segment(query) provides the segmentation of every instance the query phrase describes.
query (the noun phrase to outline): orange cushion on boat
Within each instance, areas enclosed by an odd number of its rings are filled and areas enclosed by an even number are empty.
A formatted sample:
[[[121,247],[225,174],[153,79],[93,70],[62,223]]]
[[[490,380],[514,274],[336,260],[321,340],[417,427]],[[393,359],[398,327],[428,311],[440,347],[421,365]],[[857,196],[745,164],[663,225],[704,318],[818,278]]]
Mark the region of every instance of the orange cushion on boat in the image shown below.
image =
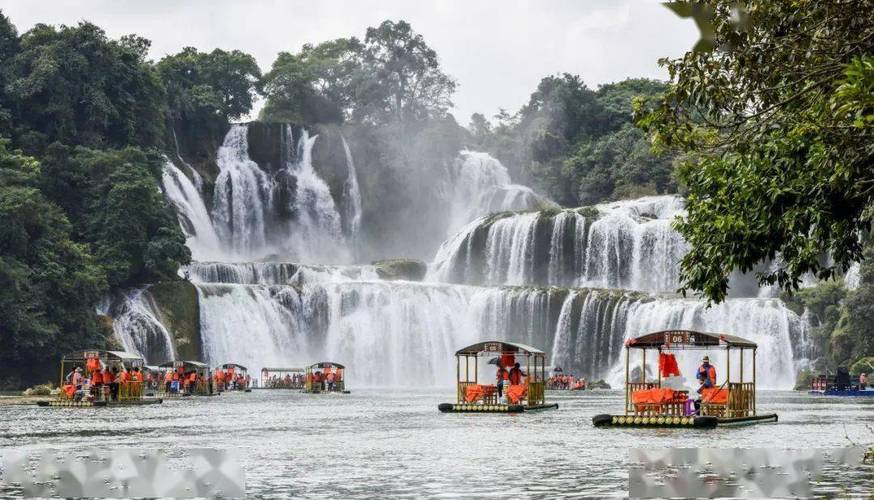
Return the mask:
[[[657,404],[669,402],[681,399],[682,395],[678,393],[678,392],[668,388],[653,388],[650,389],[634,391],[632,394],[632,402],[635,404],[652,403]]]
[[[68,399],[73,399],[74,395],[76,391],[76,386],[70,384],[66,384],[63,386],[63,390]]]
[[[472,402],[484,399],[487,396],[495,392],[496,392],[496,387],[491,385],[470,385],[466,387],[465,400],[467,402]]]
[[[729,393],[728,389],[722,388],[723,389],[711,388],[706,388],[702,390],[702,402],[706,403],[721,404],[727,404],[728,400]]]
[[[506,388],[505,392],[509,401],[514,404],[518,404],[525,396],[527,392],[527,386],[522,384],[517,385],[511,385]]]

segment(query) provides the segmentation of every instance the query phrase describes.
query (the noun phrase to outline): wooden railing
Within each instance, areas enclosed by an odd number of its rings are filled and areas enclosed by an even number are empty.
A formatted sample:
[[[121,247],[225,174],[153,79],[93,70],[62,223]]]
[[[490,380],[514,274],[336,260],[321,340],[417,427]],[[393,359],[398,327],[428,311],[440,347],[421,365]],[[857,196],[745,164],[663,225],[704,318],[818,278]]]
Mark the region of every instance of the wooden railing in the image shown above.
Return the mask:
[[[466,399],[466,390],[468,386],[476,385],[476,382],[460,382],[460,380],[457,384],[457,403],[464,403]]]
[[[132,381],[122,382],[119,384],[118,399],[119,401],[128,400],[142,399],[143,391],[143,386],[142,382],[130,380]]]
[[[726,417],[741,417],[750,416],[755,414],[755,387],[753,383],[729,383],[729,395],[727,413]]]
[[[626,385],[626,414],[631,414],[635,413],[635,408],[632,402],[632,396],[635,391],[656,388],[661,386],[658,382],[628,382]]]
[[[527,389],[527,400],[529,405],[536,405],[543,404],[545,400],[545,386],[544,382],[540,381],[529,381]]]

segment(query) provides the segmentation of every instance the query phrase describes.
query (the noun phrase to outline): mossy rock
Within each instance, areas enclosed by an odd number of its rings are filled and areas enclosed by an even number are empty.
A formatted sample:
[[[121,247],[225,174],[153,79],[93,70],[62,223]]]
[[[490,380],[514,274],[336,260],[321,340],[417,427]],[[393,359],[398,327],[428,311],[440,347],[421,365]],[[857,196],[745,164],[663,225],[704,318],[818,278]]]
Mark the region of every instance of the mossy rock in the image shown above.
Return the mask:
[[[36,385],[27,389],[23,391],[22,395],[27,397],[34,396],[48,396],[53,395],[54,387],[51,383]]]
[[[599,389],[610,390],[611,386],[604,380],[602,379],[597,381],[589,383],[587,388],[590,389]]]
[[[199,316],[199,306],[197,288],[188,281],[170,281],[155,284],[149,287],[148,292],[153,299],[162,323],[168,330],[173,338],[174,348],[178,357],[182,359],[201,360],[202,356]]]
[[[813,372],[809,370],[803,370],[798,373],[796,378],[796,382],[793,390],[800,391],[805,391],[810,389],[812,380],[816,376]]]
[[[423,261],[408,259],[394,259],[377,261],[372,263],[375,268],[377,275],[384,280],[395,280],[422,281],[427,273],[427,266]]]
[[[580,215],[588,219],[596,219],[600,217],[601,213],[596,207],[588,206],[584,207],[576,208],[576,212]]]

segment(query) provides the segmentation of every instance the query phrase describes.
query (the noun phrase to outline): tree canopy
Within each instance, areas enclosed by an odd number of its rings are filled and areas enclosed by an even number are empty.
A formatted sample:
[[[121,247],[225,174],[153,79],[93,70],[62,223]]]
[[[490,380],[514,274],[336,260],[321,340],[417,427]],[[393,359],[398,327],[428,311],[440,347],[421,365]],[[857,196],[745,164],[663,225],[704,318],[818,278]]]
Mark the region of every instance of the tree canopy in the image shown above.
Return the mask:
[[[188,129],[199,129],[209,131],[224,130],[230,120],[236,120],[248,114],[252,109],[256,95],[256,84],[261,76],[261,72],[254,58],[250,55],[237,50],[227,51],[216,49],[208,53],[198,51],[192,47],[186,47],[179,53],[165,57],[155,66],[166,89],[166,106],[169,120],[176,126],[184,124]]]
[[[1,50],[13,53],[4,63],[5,93],[14,124],[13,133],[19,143],[29,151],[37,151],[53,141],[97,147],[133,144],[156,146],[161,144],[163,133],[163,117],[161,109],[163,87],[155,70],[145,59],[150,42],[143,38],[129,35],[118,40],[109,40],[103,30],[91,23],[83,22],[78,25],[57,27],[39,24],[19,37],[17,44],[12,42],[9,27],[0,28]]]
[[[870,230],[874,172],[871,167],[874,150],[874,62],[872,58],[874,11],[868,1],[802,2],[804,8],[784,2],[747,1],[741,13],[735,1],[707,1],[717,50],[690,51],[679,59],[663,61],[671,75],[671,85],[663,97],[639,103],[638,120],[659,150],[681,153],[685,159],[679,173],[688,190],[688,217],[676,226],[693,247],[682,262],[683,293],[692,289],[717,302],[725,298],[730,274],[733,270],[750,271],[763,261],[778,261],[780,265],[760,274],[760,281],[790,290],[797,288],[803,275],[811,272],[823,280],[847,269],[852,262],[861,259],[864,235]]]
[[[450,106],[456,82],[442,71],[437,54],[407,22],[386,20],[377,27],[368,28],[363,42],[357,38],[339,39],[315,45],[306,44],[298,54],[282,52],[261,82],[261,88],[267,100],[261,119],[275,121],[301,121],[309,123],[341,122],[347,119],[376,124],[419,121],[431,118],[442,118]]]

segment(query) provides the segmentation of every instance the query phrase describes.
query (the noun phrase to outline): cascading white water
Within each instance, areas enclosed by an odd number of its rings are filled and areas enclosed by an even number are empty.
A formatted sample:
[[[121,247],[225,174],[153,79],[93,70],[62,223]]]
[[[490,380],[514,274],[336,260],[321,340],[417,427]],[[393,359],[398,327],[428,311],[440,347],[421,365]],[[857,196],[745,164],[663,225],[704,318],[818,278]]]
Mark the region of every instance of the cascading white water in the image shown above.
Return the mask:
[[[192,258],[199,260],[206,260],[217,259],[221,257],[221,247],[211,219],[198,188],[188,177],[171,162],[166,160],[162,175],[162,184],[165,195],[175,209],[181,226],[187,237],[186,244],[192,252]],[[197,174],[192,168],[191,173]]]
[[[792,342],[806,334],[804,322],[775,299],[734,299],[709,311],[700,300],[654,299],[648,296],[611,291],[464,286],[423,283],[342,280],[328,281],[322,276],[289,286],[199,284],[201,333],[205,353],[212,364],[235,358],[252,369],[271,364],[299,363],[307,359],[333,359],[349,366],[351,380],[360,385],[443,385],[451,383],[454,367],[452,354],[458,347],[486,339],[507,339],[539,346],[552,346],[552,362],[572,372],[592,378],[606,377],[619,359],[624,339],[650,331],[673,328],[695,328],[707,331],[728,329],[760,343],[760,353],[770,357],[769,367],[760,367],[760,381],[767,386],[784,388],[793,382]]]
[[[346,201],[345,220],[347,221],[348,233],[354,238],[360,230],[362,214],[362,203],[356,168],[350,148],[345,138],[341,136],[342,143],[346,159],[346,165],[348,170],[347,179],[344,185],[344,196]]]
[[[228,254],[248,257],[256,257],[263,254],[267,243],[265,217],[271,204],[272,182],[268,174],[249,158],[248,149],[248,125],[233,124],[218,151],[216,161],[220,171],[215,183],[213,216],[217,231]]]
[[[466,227],[441,246],[431,270],[430,279],[434,281],[495,285],[517,285],[528,284],[617,288],[656,292],[672,292],[678,288],[679,263],[689,246],[671,226],[674,217],[682,212],[682,199],[666,196],[645,198],[633,203],[603,205],[587,210],[567,210],[511,214],[496,220],[493,216],[484,217]]]
[[[708,310],[702,301],[661,298],[622,290],[599,290],[580,287],[618,288],[670,293],[678,287],[678,264],[688,246],[671,227],[672,220],[683,213],[683,199],[671,196],[650,197],[573,210],[561,209],[524,186],[512,184],[504,166],[487,154],[463,151],[450,167],[443,189],[450,229],[462,228],[441,246],[429,273],[430,283],[381,282],[372,266],[316,265],[350,262],[355,235],[360,231],[362,201],[354,161],[347,142],[342,139],[348,173],[343,188],[342,218],[328,186],[312,166],[312,149],[317,139],[303,130],[295,143],[290,126],[283,129],[285,162],[270,173],[249,158],[247,125],[233,125],[220,149],[212,212],[208,211],[196,181],[168,162],[163,179],[165,195],[175,207],[197,261],[180,272],[198,288],[201,352],[211,365],[232,361],[246,365],[254,372],[267,365],[293,366],[328,358],[347,364],[352,385],[447,385],[455,378],[454,351],[464,345],[487,339],[515,340],[552,350],[550,363],[591,379],[606,377],[617,383],[624,339],[659,329],[687,328],[736,334],[759,342],[759,382],[765,387],[790,387],[798,360],[806,356],[807,324],[776,299],[732,299]],[[130,294],[114,311],[116,333],[129,351],[143,353],[152,362],[173,357],[172,339],[147,291]],[[685,373],[694,373],[695,358],[680,358]],[[297,263],[254,262],[267,256]],[[576,287],[571,289],[535,288],[534,284]],[[540,212],[510,213],[506,210],[535,210]]]
[[[557,206],[554,202],[536,193],[529,187],[512,183],[507,169],[496,159],[487,153],[464,150],[460,152],[448,174],[447,191],[449,206],[449,220],[448,229],[450,234],[455,233],[459,228],[480,216],[496,212],[515,210],[535,210]]]
[[[113,332],[123,346],[125,351],[137,354],[145,359],[147,363],[158,364],[175,359],[172,336],[159,319],[159,314],[153,299],[146,289],[135,289],[126,293],[109,311],[113,318]]]

